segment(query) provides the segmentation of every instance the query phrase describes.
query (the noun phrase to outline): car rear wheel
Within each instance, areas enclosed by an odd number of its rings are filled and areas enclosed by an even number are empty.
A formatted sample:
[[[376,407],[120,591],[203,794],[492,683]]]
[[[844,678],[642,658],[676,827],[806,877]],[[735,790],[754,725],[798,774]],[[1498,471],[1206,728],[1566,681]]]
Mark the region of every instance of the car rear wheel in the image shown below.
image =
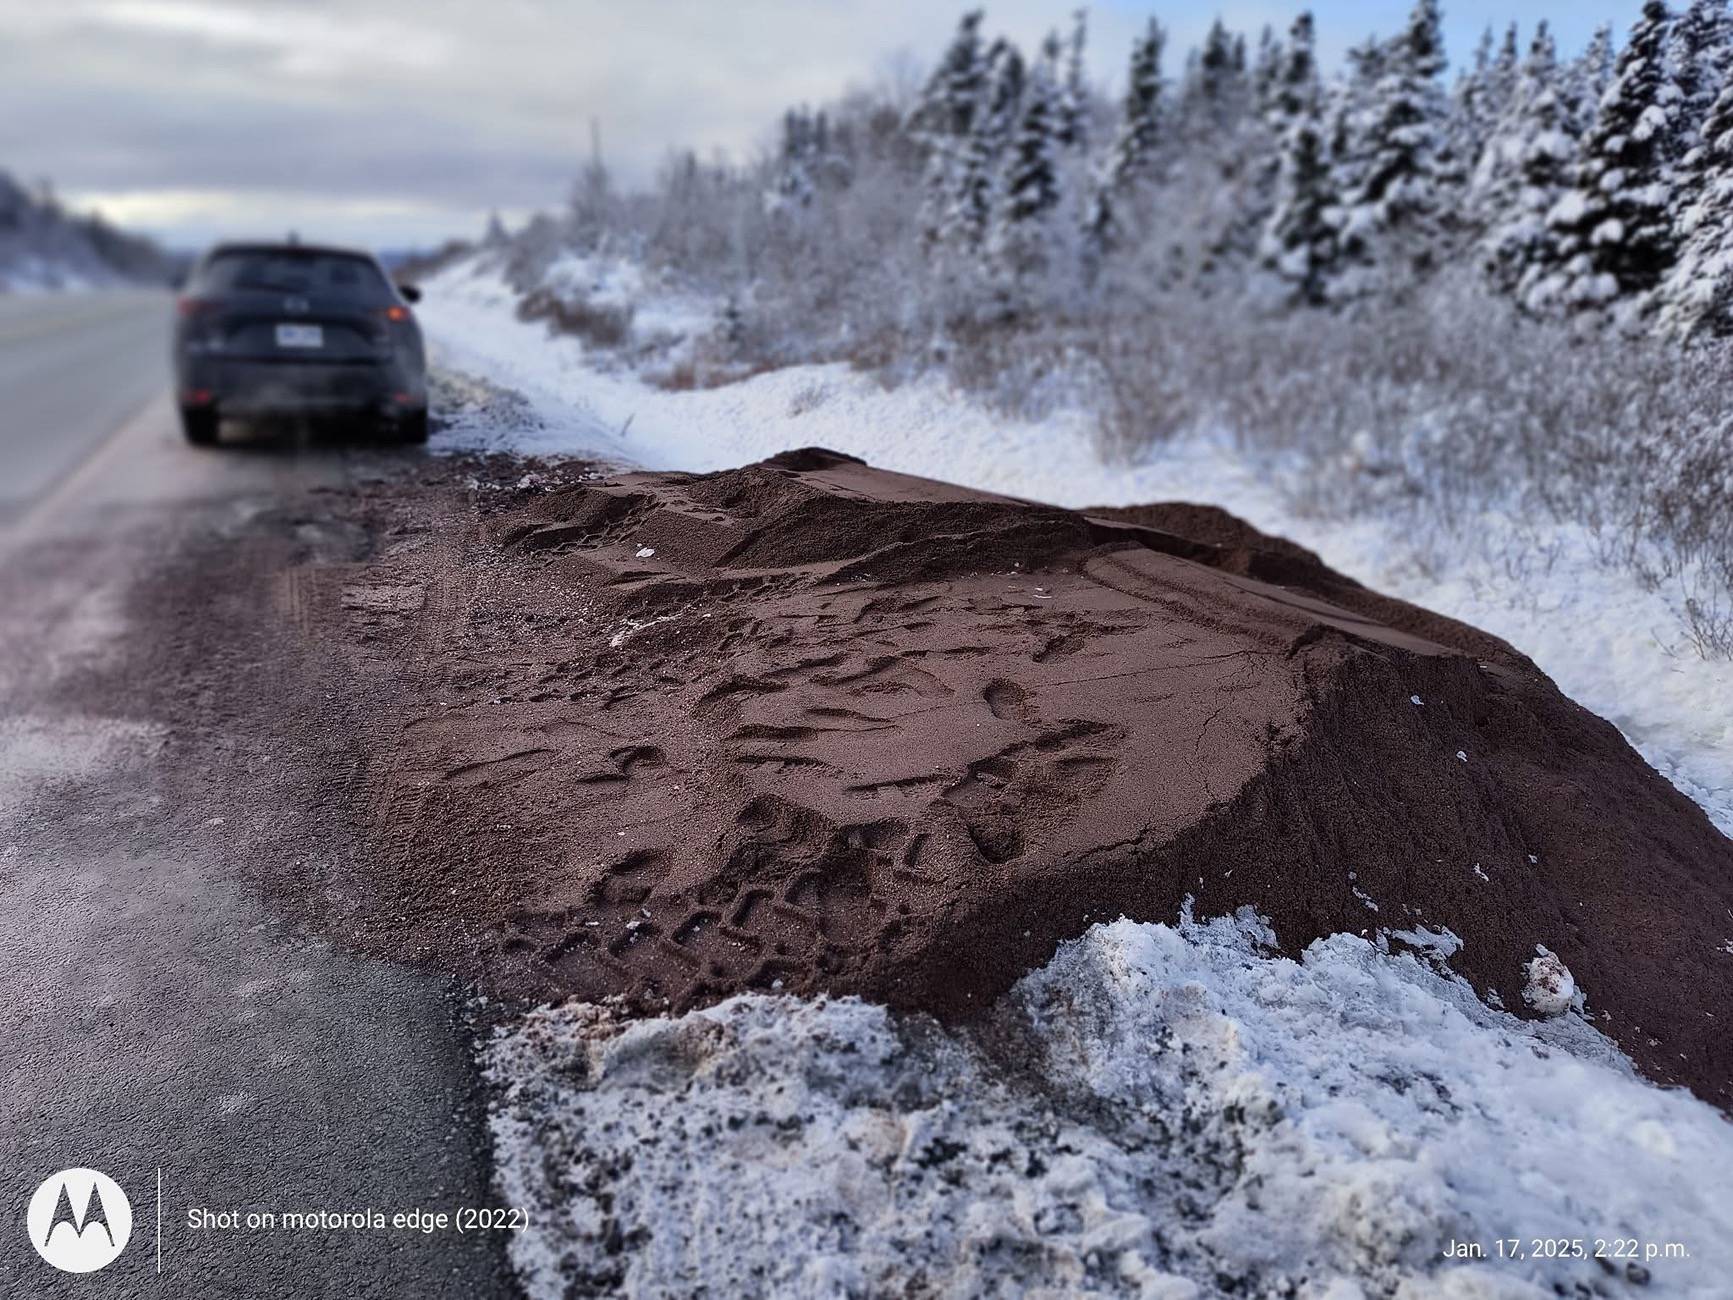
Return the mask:
[[[406,413],[398,417],[397,429],[400,440],[407,443],[420,444],[427,442],[429,434],[428,412],[424,409]]]
[[[186,441],[194,445],[205,446],[214,445],[218,439],[218,416],[215,410],[208,408],[194,408],[182,406],[180,410],[180,417]]]

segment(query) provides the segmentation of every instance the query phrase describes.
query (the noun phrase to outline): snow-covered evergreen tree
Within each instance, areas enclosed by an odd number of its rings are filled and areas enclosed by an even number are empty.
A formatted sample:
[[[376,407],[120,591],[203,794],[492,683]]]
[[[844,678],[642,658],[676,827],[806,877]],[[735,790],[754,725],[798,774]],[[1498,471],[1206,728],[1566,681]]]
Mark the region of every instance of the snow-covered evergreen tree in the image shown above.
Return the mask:
[[[1293,299],[1319,306],[1330,298],[1330,276],[1337,262],[1338,243],[1335,219],[1340,199],[1334,189],[1314,52],[1314,28],[1311,13],[1303,13],[1295,20],[1283,53],[1266,119],[1281,141],[1274,205],[1258,249],[1263,265],[1283,281]]]
[[[1726,0],[1692,0],[1673,24],[1668,44],[1668,58],[1679,93],[1676,142],[1681,156],[1698,145],[1702,126],[1727,79],[1733,46]]]
[[[1482,31],[1471,65],[1460,73],[1451,95],[1451,126],[1453,133],[1453,148],[1468,161],[1471,169],[1496,120],[1496,114],[1490,107],[1488,89],[1494,43],[1491,26]]]
[[[961,171],[954,206],[947,217],[945,237],[964,249],[980,249],[991,227],[1000,192],[1002,164],[1018,121],[1025,90],[1025,66],[1020,52],[1009,41],[999,40],[991,47],[988,57],[989,74],[986,100],[963,149]]]
[[[1274,93],[1267,85],[1259,92],[1247,67],[1245,40],[1217,21],[1209,30],[1181,106],[1183,147],[1175,163],[1172,181],[1186,192],[1184,225],[1197,236],[1171,242],[1169,270],[1176,274],[1192,273],[1201,283],[1237,279],[1256,264],[1274,199],[1282,130],[1273,128],[1260,104]],[[1263,76],[1273,79],[1276,69],[1266,69]]]
[[[1159,139],[1162,90],[1161,59],[1166,34],[1155,19],[1150,20],[1143,34],[1134,43],[1118,131],[1101,176],[1097,179],[1087,218],[1087,234],[1097,255],[1121,233],[1120,209],[1131,190],[1150,175]]]
[[[1347,51],[1344,70],[1334,81],[1324,102],[1329,156],[1332,168],[1331,188],[1344,198],[1360,193],[1370,169],[1369,154],[1365,146],[1370,110],[1387,63],[1386,45],[1375,38],[1369,38]]]
[[[1190,131],[1203,138],[1213,137],[1222,131],[1238,107],[1239,72],[1235,68],[1234,40],[1218,17],[1208,30],[1203,47],[1198,51],[1186,81],[1183,108]]]
[[[1459,162],[1465,174],[1473,175],[1487,145],[1510,107],[1517,83],[1516,27],[1513,23],[1507,30],[1502,42],[1495,45],[1492,28],[1485,29],[1478,45],[1472,66],[1461,75],[1453,91],[1449,119],[1450,152]]]
[[[1340,230],[1343,253],[1358,269],[1351,282],[1355,293],[1402,284],[1436,265],[1459,198],[1448,191],[1460,178],[1452,163],[1446,136],[1446,102],[1440,79],[1445,65],[1438,0],[1417,0],[1403,33],[1361,67],[1377,74],[1363,100],[1348,111],[1345,162],[1348,166],[1344,196]]]
[[[1315,52],[1315,22],[1312,14],[1306,10],[1294,20],[1286,43],[1280,47],[1270,93],[1270,105],[1266,111],[1276,133],[1285,139],[1288,125],[1307,113],[1317,111],[1319,98],[1319,73]]]
[[[1043,58],[1029,71],[1004,167],[998,206],[989,244],[996,262],[1018,275],[1047,267],[1053,234],[1051,226],[1061,198],[1057,140],[1060,91],[1053,74],[1053,59]]]
[[[910,116],[909,131],[927,153],[925,189],[921,224],[924,237],[932,244],[942,243],[947,233],[946,223],[956,209],[958,192],[963,176],[963,158],[985,96],[988,71],[980,30],[984,15],[980,9],[963,14],[956,34]]]
[[[981,32],[984,10],[976,9],[964,13],[959,21],[958,30],[910,115],[909,127],[912,133],[927,140],[942,140],[966,135],[971,127],[986,74]]]
[[[1327,154],[1323,119],[1315,103],[1292,124],[1283,150],[1276,203],[1262,248],[1264,264],[1285,282],[1295,300],[1318,306],[1330,301],[1332,273],[1338,262],[1338,235],[1333,217],[1338,199],[1331,187],[1332,171]]]
[[[1516,22],[1508,25],[1490,66],[1488,76],[1488,109],[1495,118],[1503,114],[1516,90],[1519,74],[1520,41]]]
[[[811,114],[802,109],[790,109],[784,113],[778,173],[770,203],[775,209],[784,210],[803,208],[811,203],[815,187],[809,168],[817,154],[814,145],[814,122]]]
[[[1712,105],[1692,154],[1697,185],[1692,202],[1681,213],[1678,232],[1683,241],[1677,258],[1661,288],[1659,322],[1663,328],[1680,336],[1733,334],[1733,82],[1729,82]]]
[[[846,141],[833,136],[829,116],[824,110],[813,111],[804,107],[785,111],[775,181],[766,203],[770,210],[784,214],[808,208],[820,191],[833,191],[846,187],[852,177],[852,165],[847,155]]]
[[[1603,24],[1597,27],[1583,53],[1571,63],[1564,76],[1561,94],[1563,105],[1570,118],[1574,132],[1580,136],[1586,134],[1598,114],[1600,101],[1611,82],[1614,59],[1613,28],[1609,25]]]
[[[1471,68],[1465,74],[1465,78],[1472,77],[1487,78],[1491,67],[1494,44],[1492,28],[1490,24],[1484,28],[1476,49]]]
[[[1265,24],[1261,29],[1256,53],[1250,66],[1250,89],[1253,110],[1261,117],[1268,117],[1280,69],[1282,52],[1270,24]]]
[[[1349,73],[1349,84],[1356,89],[1368,92],[1377,85],[1387,68],[1389,47],[1374,36],[1369,36],[1364,41],[1348,50],[1346,55]]]
[[[1620,304],[1621,316],[1638,312],[1673,260],[1675,241],[1670,220],[1670,185],[1680,96],[1666,57],[1671,20],[1663,0],[1648,0],[1615,64],[1612,83],[1602,96],[1594,123],[1584,138],[1576,182],[1549,213],[1547,245],[1538,251],[1540,264],[1524,295],[1530,307],[1561,306],[1575,308]]]
[[[1701,200],[1713,186],[1725,159],[1718,154],[1705,127],[1721,90],[1727,84],[1733,41],[1725,0],[1694,0],[1675,23],[1669,42],[1669,63],[1679,90],[1677,121],[1673,137],[1673,164],[1669,180],[1669,219],[1678,238],[1685,239]]]
[[[1066,49],[1065,71],[1060,96],[1056,139],[1064,147],[1081,151],[1089,146],[1089,97],[1084,62],[1087,33],[1087,10],[1079,8],[1073,15],[1073,27]]]
[[[855,143],[852,125],[846,121],[833,125],[830,115],[822,110],[815,115],[810,166],[814,181],[820,189],[839,190],[852,184],[855,172]]]
[[[1535,31],[1509,107],[1495,130],[1473,177],[1469,206],[1479,230],[1480,260],[1495,284],[1507,292],[1520,294],[1538,266],[1544,271],[1548,236],[1547,215],[1572,184],[1578,147],[1562,97],[1556,47],[1547,24],[1542,21]]]
[[[1322,93],[1315,53],[1315,23],[1309,10],[1295,18],[1285,45],[1267,39],[1262,45],[1273,64],[1263,76],[1264,84],[1258,96],[1260,125],[1270,153],[1262,163],[1266,174],[1262,183],[1269,192],[1264,197],[1273,203],[1273,191],[1293,125],[1304,115],[1314,115],[1322,122]],[[1259,224],[1268,222],[1268,203],[1258,215]]]

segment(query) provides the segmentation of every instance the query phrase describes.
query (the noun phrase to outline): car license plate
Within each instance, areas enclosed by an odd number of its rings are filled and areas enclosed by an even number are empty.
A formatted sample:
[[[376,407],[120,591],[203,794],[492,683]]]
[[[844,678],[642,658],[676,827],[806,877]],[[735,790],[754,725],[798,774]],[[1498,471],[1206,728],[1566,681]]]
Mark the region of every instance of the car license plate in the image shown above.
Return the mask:
[[[276,345],[282,348],[321,348],[323,344],[323,331],[320,325],[281,323],[276,326]]]

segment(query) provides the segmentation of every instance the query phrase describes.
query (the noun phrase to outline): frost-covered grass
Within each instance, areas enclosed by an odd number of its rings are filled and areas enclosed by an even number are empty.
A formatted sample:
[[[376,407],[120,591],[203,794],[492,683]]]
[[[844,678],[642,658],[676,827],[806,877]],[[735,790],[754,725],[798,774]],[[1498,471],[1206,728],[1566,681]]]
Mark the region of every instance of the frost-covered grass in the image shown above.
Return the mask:
[[[1436,286],[1397,305],[1368,304],[1353,313],[1256,314],[1180,296],[1147,300],[1108,333],[1105,347],[1087,336],[1076,346],[1106,378],[1108,451],[1135,462],[1172,433],[1203,427],[1229,430],[1249,454],[1292,453],[1293,495],[1314,513],[1344,518],[1396,511],[1416,525],[1446,527],[1460,515],[1501,511],[1522,519],[1586,525],[1605,563],[1667,593],[1680,617],[1685,644],[1706,657],[1733,658],[1733,385],[1726,352],[1527,321],[1470,284]]]
[[[988,1032],[973,1039],[860,1002],[744,997],[684,1017],[616,1025],[594,1007],[542,1011],[492,1041],[484,1063],[502,1092],[492,1120],[503,1195],[532,1209],[532,1226],[510,1249],[531,1296],[741,1294],[789,1296],[982,1295],[1546,1297],[1561,1294],[1717,1296],[1733,1271],[1733,1126],[1702,1102],[1636,1080],[1615,1049],[1575,1016],[1528,1023],[1481,1005],[1466,985],[1417,958],[1347,934],[1316,942],[1297,961],[1271,954],[1268,930],[1245,913],[1208,923],[1098,925],[1015,988]],[[1525,1259],[1499,1259],[1497,1242],[1515,1239]],[[1571,1243],[1550,1259],[1535,1240]],[[1487,1258],[1450,1257],[1472,1245]]]
[[[465,262],[432,282],[422,309],[439,367],[489,378],[524,395],[526,403],[501,420],[499,403],[462,408],[434,445],[549,455],[583,453],[647,467],[706,471],[736,466],[793,447],[822,444],[886,467],[1071,507],[1188,499],[1219,504],[1266,530],[1309,545],[1333,566],[1377,588],[1486,628],[1528,653],[1576,700],[1617,724],[1652,764],[1733,833],[1733,661],[1701,658],[1679,616],[1681,601],[1704,583],[1701,564],[1655,579],[1622,562],[1614,531],[1587,513],[1575,517],[1520,489],[1484,494],[1452,490],[1443,502],[1412,486],[1412,468],[1376,440],[1333,437],[1327,457],[1285,438],[1258,440],[1234,436],[1207,422],[1113,460],[1100,455],[1092,411],[1060,404],[1038,420],[995,411],[976,394],[931,374],[888,389],[877,377],[840,363],[787,367],[714,389],[666,392],[618,365],[600,369],[594,348],[515,317],[515,295],[493,271]]]

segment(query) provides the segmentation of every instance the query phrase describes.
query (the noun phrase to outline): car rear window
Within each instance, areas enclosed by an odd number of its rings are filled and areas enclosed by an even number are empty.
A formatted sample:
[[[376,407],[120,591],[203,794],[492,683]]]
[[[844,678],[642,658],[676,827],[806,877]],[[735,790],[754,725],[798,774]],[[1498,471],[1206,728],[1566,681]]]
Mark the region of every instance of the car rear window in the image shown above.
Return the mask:
[[[375,265],[365,258],[325,252],[285,250],[237,250],[217,253],[206,265],[200,277],[203,291],[254,291],[344,297],[367,301],[389,300],[391,290]]]

